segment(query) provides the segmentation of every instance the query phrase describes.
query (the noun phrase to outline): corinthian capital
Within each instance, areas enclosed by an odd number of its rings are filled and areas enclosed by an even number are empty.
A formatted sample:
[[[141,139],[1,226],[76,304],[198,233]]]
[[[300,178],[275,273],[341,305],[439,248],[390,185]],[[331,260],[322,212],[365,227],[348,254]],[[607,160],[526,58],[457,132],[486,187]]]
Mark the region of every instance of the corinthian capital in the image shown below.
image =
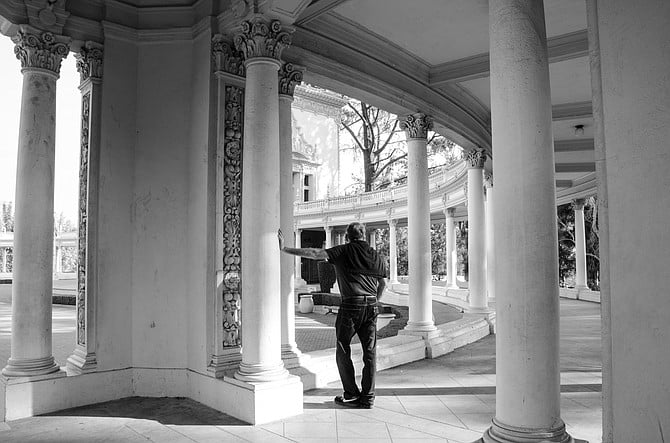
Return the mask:
[[[485,188],[492,188],[493,186],[493,176],[491,172],[485,171],[484,174],[484,184]]]
[[[39,69],[49,71],[59,76],[62,59],[68,57],[70,38],[53,34],[49,32],[43,32],[28,26],[22,26],[18,32],[12,39],[15,44],[14,53],[21,63],[22,70],[33,69]]]
[[[243,54],[226,41],[223,35],[217,34],[212,37],[212,60],[214,67],[214,71],[222,71],[231,74],[243,77],[245,76],[245,69],[243,61]]]
[[[421,113],[414,113],[406,116],[400,123],[400,127],[406,132],[407,138],[412,139],[426,139],[428,131],[432,129],[433,125],[433,118]]]
[[[294,92],[295,86],[301,82],[303,78],[303,73],[304,69],[298,67],[290,63],[284,63],[279,72],[279,94],[288,95],[293,96]]]
[[[483,169],[486,158],[486,154],[483,148],[474,148],[467,151],[466,156],[466,161],[468,165],[468,168],[473,169],[478,168]]]
[[[101,79],[103,75],[103,53],[102,46],[93,42],[87,42],[85,46],[80,50],[79,54],[75,54],[77,69],[80,75],[80,82],[82,83],[89,79]]]
[[[580,199],[575,199],[572,201],[572,205],[574,210],[581,210],[584,208],[586,201],[584,198],[578,198]]]
[[[293,28],[286,27],[282,26],[280,20],[270,20],[258,15],[249,20],[242,22],[239,33],[235,35],[234,42],[235,46],[244,56],[245,60],[257,57],[267,57],[280,60],[282,51],[291,44],[291,35]]]

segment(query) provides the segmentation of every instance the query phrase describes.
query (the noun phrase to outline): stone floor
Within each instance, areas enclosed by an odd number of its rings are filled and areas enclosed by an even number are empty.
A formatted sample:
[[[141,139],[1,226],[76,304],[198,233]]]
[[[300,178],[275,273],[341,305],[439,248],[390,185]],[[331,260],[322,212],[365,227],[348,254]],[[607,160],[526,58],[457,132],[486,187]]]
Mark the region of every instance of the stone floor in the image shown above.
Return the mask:
[[[471,442],[477,439],[488,426],[495,412],[495,337],[489,337],[433,360],[424,360],[380,372],[378,376],[376,407],[371,410],[346,409],[335,405],[331,399],[340,392],[339,383],[332,383],[327,388],[309,391],[304,394],[304,413],[299,416],[261,426],[251,426],[187,399],[161,399],[131,398],[54,413],[7,423],[0,432],[0,442],[298,442],[367,442]],[[561,392],[562,416],[571,435],[595,443],[601,442],[601,406],[600,327],[599,304],[561,299]],[[8,325],[0,314],[0,344],[8,341],[6,334]]]

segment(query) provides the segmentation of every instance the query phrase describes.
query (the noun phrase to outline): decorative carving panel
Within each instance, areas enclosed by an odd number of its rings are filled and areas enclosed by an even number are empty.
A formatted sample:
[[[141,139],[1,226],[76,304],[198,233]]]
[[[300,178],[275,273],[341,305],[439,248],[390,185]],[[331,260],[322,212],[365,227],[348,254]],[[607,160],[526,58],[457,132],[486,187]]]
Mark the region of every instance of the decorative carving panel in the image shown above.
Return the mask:
[[[79,193],[78,263],[77,272],[77,300],[76,304],[77,308],[77,343],[81,345],[86,345],[86,295],[87,257],[88,191],[89,151],[90,113],[90,105],[91,93],[87,92],[82,97],[82,102],[80,144]]]
[[[223,35],[217,34],[212,37],[212,60],[214,67],[214,71],[221,71],[242,77],[245,77],[245,69],[243,59],[243,54],[226,41]]]
[[[233,86],[226,86],[225,91],[226,96],[224,154],[224,188],[223,245],[223,348],[240,346],[241,269],[241,262],[242,166],[242,148],[243,112],[244,93],[243,89]]]
[[[279,94],[293,96],[296,85],[301,84],[303,77],[303,71],[291,63],[284,63],[279,71]]]
[[[62,60],[67,57],[69,50],[69,38],[55,35],[49,32],[41,32],[25,27],[20,29],[13,39],[15,45],[14,52],[18,60],[20,60],[22,69],[26,69],[35,68],[50,71],[59,75]]]
[[[400,121],[400,126],[406,133],[408,139],[427,139],[428,131],[432,129],[433,125],[433,121],[432,117],[419,113],[407,115],[403,120]]]
[[[80,73],[80,82],[82,83],[89,79],[98,79],[102,78],[103,72],[103,53],[102,49],[91,42],[87,42],[86,46],[81,49],[79,54],[75,54],[77,71]]]

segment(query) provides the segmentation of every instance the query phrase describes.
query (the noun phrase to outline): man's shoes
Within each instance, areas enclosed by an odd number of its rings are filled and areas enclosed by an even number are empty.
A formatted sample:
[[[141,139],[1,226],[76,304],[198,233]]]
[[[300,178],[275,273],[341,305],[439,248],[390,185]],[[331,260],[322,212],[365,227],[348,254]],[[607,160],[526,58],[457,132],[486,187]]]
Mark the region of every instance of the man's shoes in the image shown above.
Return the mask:
[[[360,407],[358,402],[359,398],[358,397],[354,397],[350,399],[346,399],[344,395],[339,395],[334,398],[334,402],[339,405],[347,407],[356,408]]]
[[[345,399],[344,395],[339,395],[335,397],[334,402],[339,405],[351,408],[369,409],[373,409],[373,404],[357,397],[350,399]]]

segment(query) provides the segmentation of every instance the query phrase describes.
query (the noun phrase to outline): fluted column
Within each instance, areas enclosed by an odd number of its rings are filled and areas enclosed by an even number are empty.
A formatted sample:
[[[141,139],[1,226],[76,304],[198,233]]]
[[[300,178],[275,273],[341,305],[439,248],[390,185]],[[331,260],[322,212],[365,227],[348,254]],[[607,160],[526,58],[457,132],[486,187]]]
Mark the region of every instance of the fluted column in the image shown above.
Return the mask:
[[[287,247],[294,247],[294,235],[287,235],[292,232],[294,224],[293,207],[294,198],[292,170],[292,121],[291,108],[295,86],[302,81],[303,72],[290,63],[285,63],[279,71],[279,131],[280,165],[280,227],[285,234],[285,243]],[[295,341],[295,260],[293,256],[286,254],[281,254],[280,258],[281,270],[281,354],[286,368],[300,365],[297,359],[301,354]]]
[[[56,86],[62,60],[69,52],[69,38],[37,30],[28,26],[22,26],[14,38],[16,55],[21,62],[23,78],[16,185],[12,301],[12,331],[10,359],[2,372],[5,376],[31,376],[51,373],[59,370],[52,354],[52,306],[54,219],[53,215],[54,201]]]
[[[468,191],[467,195],[468,227],[468,270],[469,304],[468,311],[473,312],[488,312],[488,307],[486,287],[486,250],[485,227],[485,213],[484,194],[483,171],[486,155],[483,149],[476,148],[468,151],[466,157],[468,168]]]
[[[269,21],[260,16],[255,16],[249,20],[242,23],[240,31],[235,37],[235,47],[244,54],[246,72],[245,95],[242,203],[242,242],[244,249],[241,262],[243,343],[242,362],[234,377],[246,381],[269,381],[286,378],[288,374],[281,359],[281,340],[280,253],[277,247],[277,229],[280,225],[280,181],[278,76],[281,52],[290,42],[290,35],[277,20]]]
[[[485,229],[486,255],[486,287],[489,300],[495,299],[495,258],[494,227],[493,204],[494,199],[493,176],[489,173],[485,173],[486,203]]]
[[[398,283],[397,274],[397,219],[388,219],[389,231],[389,255],[390,267],[389,265],[390,273],[390,283],[393,284]]]
[[[423,114],[418,113],[406,116],[400,126],[405,130],[408,142],[408,229],[409,303],[409,319],[405,330],[422,332],[435,330],[432,312],[432,286],[431,263],[430,218],[427,155],[427,133],[432,127],[432,118]]]
[[[99,166],[101,122],[103,59],[102,47],[94,42],[87,42],[77,55],[77,68],[80,74],[80,89],[82,97],[82,110],[80,136],[79,203],[77,289],[77,341],[73,354],[68,358],[67,369],[69,374],[79,374],[94,370],[97,364],[96,349],[97,345],[96,326],[97,292],[97,254]]]
[[[444,210],[445,214],[446,237],[447,271],[447,280],[446,289],[458,289],[457,282],[457,269],[458,261],[457,257],[456,236],[455,221],[454,223],[455,208],[447,208]]]
[[[576,256],[576,274],[575,289],[580,290],[588,290],[587,281],[586,245],[585,227],[584,218],[584,211],[585,199],[575,199],[572,204],[574,209]]]
[[[557,228],[555,202],[554,160],[549,72],[543,2],[532,0],[489,0],[492,132],[493,168],[496,172],[494,209],[496,250],[496,413],[492,425],[483,436],[484,442],[571,442],[560,415],[558,256],[556,237]],[[514,210],[508,210],[512,202],[520,206]]]

